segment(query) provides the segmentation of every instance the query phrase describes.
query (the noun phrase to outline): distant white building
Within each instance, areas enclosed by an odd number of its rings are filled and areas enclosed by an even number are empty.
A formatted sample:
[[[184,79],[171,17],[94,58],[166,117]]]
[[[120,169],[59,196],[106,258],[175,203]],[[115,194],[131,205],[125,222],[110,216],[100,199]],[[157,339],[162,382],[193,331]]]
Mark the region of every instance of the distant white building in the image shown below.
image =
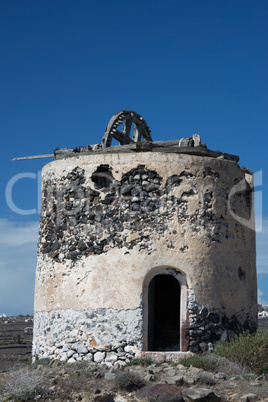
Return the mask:
[[[7,317],[6,314],[2,313],[0,313],[0,318],[6,318]]]
[[[261,311],[263,312],[259,312],[258,315],[259,318],[266,317],[268,317],[268,312],[266,311]]]
[[[27,327],[25,328],[24,329],[24,333],[33,333],[33,327]]]

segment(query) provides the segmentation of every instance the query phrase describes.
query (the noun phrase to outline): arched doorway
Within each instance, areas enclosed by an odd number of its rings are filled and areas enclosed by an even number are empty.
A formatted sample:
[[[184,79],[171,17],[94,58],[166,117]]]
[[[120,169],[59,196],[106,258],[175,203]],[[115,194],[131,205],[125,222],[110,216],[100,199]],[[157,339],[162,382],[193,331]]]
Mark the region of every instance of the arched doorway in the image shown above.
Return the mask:
[[[181,330],[180,325],[181,319],[180,315],[181,307],[181,287],[179,282],[173,275],[167,274],[156,274],[151,280],[148,287],[148,350],[155,351],[180,351],[180,334]]]

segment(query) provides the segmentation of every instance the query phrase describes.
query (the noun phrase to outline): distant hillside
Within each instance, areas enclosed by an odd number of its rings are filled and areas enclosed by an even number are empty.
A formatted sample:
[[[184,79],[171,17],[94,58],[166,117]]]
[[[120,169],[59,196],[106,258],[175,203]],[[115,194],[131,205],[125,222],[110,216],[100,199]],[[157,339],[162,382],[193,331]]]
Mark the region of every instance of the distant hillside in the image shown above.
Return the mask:
[[[20,316],[14,317],[0,317],[0,360],[24,357],[26,356],[31,357],[32,342],[33,320],[33,316]]]

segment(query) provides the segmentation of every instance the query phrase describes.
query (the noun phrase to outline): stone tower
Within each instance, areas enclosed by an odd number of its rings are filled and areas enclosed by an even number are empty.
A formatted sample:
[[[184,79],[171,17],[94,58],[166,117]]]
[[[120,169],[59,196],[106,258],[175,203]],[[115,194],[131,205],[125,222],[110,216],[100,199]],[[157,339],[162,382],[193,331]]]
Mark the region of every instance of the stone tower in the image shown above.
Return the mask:
[[[247,329],[254,330],[257,324],[257,305],[253,186],[253,173],[238,165],[238,157],[207,149],[198,135],[176,141],[153,142],[148,126],[141,116],[129,111],[124,111],[112,117],[101,144],[75,149],[55,150],[55,160],[44,167],[42,174],[42,204],[36,277],[33,355],[55,358],[70,362],[85,360],[124,364],[140,352],[180,352],[206,350],[209,344]],[[112,139],[119,141],[120,145],[111,147]]]

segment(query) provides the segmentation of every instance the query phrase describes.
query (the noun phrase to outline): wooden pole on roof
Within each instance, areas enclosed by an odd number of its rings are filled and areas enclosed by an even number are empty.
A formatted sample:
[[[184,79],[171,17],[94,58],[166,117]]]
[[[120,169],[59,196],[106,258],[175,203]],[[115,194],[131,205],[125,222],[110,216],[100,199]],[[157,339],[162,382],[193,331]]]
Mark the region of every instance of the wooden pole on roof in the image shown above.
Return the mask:
[[[31,156],[23,157],[13,158],[12,161],[27,160],[35,159],[50,158],[54,158],[54,154],[48,154],[46,155],[39,155]]]

